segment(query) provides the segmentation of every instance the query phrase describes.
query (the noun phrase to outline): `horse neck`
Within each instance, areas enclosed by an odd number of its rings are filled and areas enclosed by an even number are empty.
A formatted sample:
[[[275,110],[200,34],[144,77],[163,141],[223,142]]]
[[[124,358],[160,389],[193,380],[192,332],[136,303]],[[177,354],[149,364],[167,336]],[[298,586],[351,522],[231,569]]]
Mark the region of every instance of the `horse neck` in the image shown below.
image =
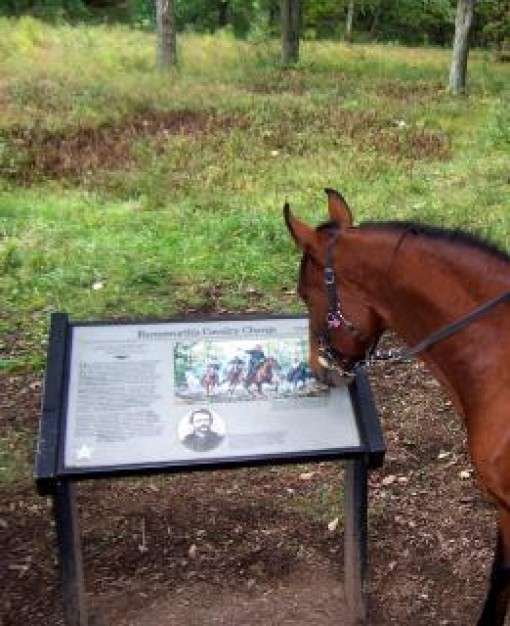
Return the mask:
[[[384,321],[386,327],[393,330],[409,345],[414,345],[436,330],[462,317],[489,299],[510,290],[510,276],[508,264],[476,248],[402,232],[376,232],[360,230],[356,238],[356,264],[350,264],[352,272],[349,276],[360,288],[364,286],[370,305]],[[494,324],[502,324],[500,309],[491,313],[482,321],[472,325],[426,352],[422,357],[434,374],[449,390],[459,408],[465,413],[465,405],[475,405],[483,391],[484,380],[495,374],[494,367],[500,367],[501,360],[497,358],[497,351],[502,349],[501,342],[494,342]],[[474,357],[480,350],[481,345],[486,354],[484,359]]]
[[[420,339],[415,335],[424,331],[431,332],[464,316],[486,301],[510,289],[510,277],[508,273],[508,264],[475,247],[417,236],[408,235],[397,254],[388,281],[395,304],[393,312],[394,323],[413,340]],[[406,313],[406,308],[413,312],[412,316]]]

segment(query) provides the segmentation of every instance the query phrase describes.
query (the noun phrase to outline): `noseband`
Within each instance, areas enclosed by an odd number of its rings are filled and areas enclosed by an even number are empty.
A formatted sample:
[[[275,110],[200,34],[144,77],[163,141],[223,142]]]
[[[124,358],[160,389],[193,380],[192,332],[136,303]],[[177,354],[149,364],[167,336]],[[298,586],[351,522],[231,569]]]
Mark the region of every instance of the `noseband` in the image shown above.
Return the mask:
[[[510,302],[510,292],[506,292],[484,303],[466,315],[432,333],[409,349],[380,351],[376,348],[383,331],[379,331],[369,337],[354,323],[347,318],[342,311],[333,264],[333,249],[341,232],[336,232],[331,238],[327,245],[324,272],[324,282],[328,299],[328,309],[325,328],[317,334],[317,340],[319,345],[318,358],[320,365],[326,369],[335,371],[342,377],[354,377],[359,369],[381,361],[401,363],[407,361],[454,334],[460,331],[470,324],[484,316],[500,303]],[[358,341],[366,343],[368,347],[363,357],[348,357],[332,346],[331,334],[342,327]],[[398,243],[394,252],[393,258],[407,233],[407,230]]]

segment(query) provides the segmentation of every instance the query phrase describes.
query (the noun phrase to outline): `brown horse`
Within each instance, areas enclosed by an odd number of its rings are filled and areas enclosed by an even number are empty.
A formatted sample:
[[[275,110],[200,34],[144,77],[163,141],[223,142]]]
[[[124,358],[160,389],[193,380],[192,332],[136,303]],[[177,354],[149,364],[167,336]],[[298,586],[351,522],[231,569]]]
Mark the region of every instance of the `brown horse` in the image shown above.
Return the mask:
[[[288,205],[283,208],[287,226],[303,253],[299,281],[299,293],[308,308],[310,318],[311,366],[318,378],[325,380],[325,372],[347,377],[372,358],[401,360],[418,354],[449,393],[465,422],[470,455],[477,473],[489,496],[498,506],[498,539],[488,593],[478,626],[500,626],[504,624],[510,596],[510,360],[507,353],[510,340],[510,258],[495,247],[465,233],[407,223],[372,223],[354,227],[349,207],[338,192],[327,189],[330,221],[314,230],[293,216]],[[375,353],[377,340],[385,329],[393,329],[411,348],[395,353]]]
[[[278,387],[278,379],[274,372],[282,368],[276,358],[272,357],[267,357],[259,367],[254,371],[249,372],[246,377],[244,382],[245,388],[249,391],[252,386],[256,385],[259,394],[262,394],[262,387],[263,383],[274,384],[276,390]]]
[[[218,370],[213,368],[209,368],[201,378],[201,383],[206,392],[207,395],[210,395],[213,390],[218,386],[220,381],[219,376]]]
[[[230,395],[234,395],[233,394],[236,388],[242,384],[245,370],[244,365],[241,363],[234,362],[231,366],[227,373],[225,380],[222,382],[228,382],[229,385],[228,390]]]

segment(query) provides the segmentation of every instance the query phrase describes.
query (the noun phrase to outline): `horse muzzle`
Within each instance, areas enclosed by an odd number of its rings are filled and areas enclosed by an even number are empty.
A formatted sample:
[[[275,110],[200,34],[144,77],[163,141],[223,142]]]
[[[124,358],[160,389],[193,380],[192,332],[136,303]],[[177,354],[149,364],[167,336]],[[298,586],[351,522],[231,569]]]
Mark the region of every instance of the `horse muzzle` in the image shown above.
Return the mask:
[[[331,386],[335,386],[335,384],[344,384],[352,379],[355,375],[355,367],[358,362],[358,359],[349,358],[342,354],[331,346],[321,345],[318,350],[317,360],[322,370],[318,377],[320,381]]]

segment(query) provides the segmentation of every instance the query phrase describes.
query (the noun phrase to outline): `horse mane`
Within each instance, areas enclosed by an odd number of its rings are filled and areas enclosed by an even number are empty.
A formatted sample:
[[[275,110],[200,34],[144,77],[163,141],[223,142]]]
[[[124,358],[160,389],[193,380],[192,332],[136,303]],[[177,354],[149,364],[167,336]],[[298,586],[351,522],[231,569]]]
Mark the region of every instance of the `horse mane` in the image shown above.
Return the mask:
[[[440,241],[472,247],[494,256],[499,259],[508,262],[510,258],[509,254],[498,245],[479,234],[456,228],[448,228],[411,221],[384,221],[382,222],[364,222],[358,226],[362,229],[366,229],[389,230],[401,232],[406,231],[414,235]]]
[[[510,255],[499,245],[493,241],[489,240],[481,234],[468,231],[458,228],[449,228],[412,221],[398,220],[400,221],[369,221],[360,223],[357,227],[364,230],[377,230],[403,232],[406,231],[414,235],[436,240],[449,242],[475,248],[506,262],[510,262]],[[338,230],[340,226],[337,221],[331,220],[321,223],[316,229],[317,231],[330,230]]]

